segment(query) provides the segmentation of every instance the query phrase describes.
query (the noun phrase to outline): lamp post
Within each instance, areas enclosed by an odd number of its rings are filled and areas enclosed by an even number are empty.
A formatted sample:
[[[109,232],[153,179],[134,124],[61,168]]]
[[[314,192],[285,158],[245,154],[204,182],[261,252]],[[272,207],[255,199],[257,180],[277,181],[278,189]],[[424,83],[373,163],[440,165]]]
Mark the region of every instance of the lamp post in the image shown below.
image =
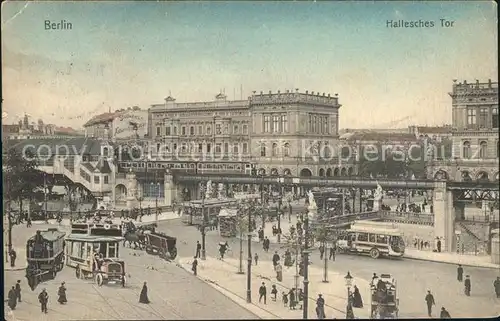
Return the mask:
[[[255,209],[250,206],[248,209],[248,248],[247,269],[247,296],[246,300],[248,304],[252,302],[251,295],[251,277],[252,255],[251,247],[252,237],[252,211]]]
[[[202,236],[202,249],[201,258],[202,260],[206,260],[206,223],[205,202],[205,189],[208,189],[208,186],[205,186],[205,188],[203,188],[204,185],[201,186],[202,198],[201,210],[202,212],[202,219],[203,217],[201,230]]]
[[[353,278],[350,274],[349,270],[344,278],[347,289],[347,302],[346,315],[346,319],[354,319],[354,315],[352,305],[351,295],[350,290],[351,285],[352,287],[352,282]]]
[[[243,212],[244,214],[244,208],[239,208],[238,211],[237,221],[239,232],[239,236],[240,242],[239,240],[240,245],[239,262],[239,268],[237,274],[244,274],[243,267],[243,228],[244,226],[243,221],[244,217]]]
[[[309,239],[309,219],[307,216],[304,221],[304,230],[305,234],[304,241],[303,262],[304,266],[304,277],[303,284],[304,288],[303,315],[303,319],[308,319],[308,286],[309,282],[308,277],[309,253],[308,247]]]
[[[279,182],[278,186],[279,190],[279,195],[277,211],[278,229],[277,239],[278,245],[281,241],[281,205],[283,196],[282,194],[281,177],[278,178]]]
[[[43,174],[44,182],[44,218],[46,223],[48,223],[48,219],[47,204],[47,186],[46,177],[46,173]],[[10,218],[10,214],[9,212],[9,216]]]
[[[158,182],[155,183],[151,182],[152,189],[154,190],[155,196],[155,218],[156,224],[158,224],[159,216],[158,200],[159,194],[158,196],[159,192],[160,183]],[[155,176],[156,178],[156,174],[155,172]]]

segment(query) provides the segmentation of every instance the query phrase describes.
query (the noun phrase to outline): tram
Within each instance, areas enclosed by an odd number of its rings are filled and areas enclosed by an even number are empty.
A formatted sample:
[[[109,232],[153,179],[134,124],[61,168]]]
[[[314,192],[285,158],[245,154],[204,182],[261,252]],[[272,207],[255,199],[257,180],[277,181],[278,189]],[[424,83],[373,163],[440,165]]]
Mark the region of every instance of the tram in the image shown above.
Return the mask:
[[[226,199],[222,200],[218,199],[206,199],[204,200],[197,200],[186,202],[182,204],[181,220],[184,224],[193,225],[203,225],[203,212],[206,213],[208,222],[211,222],[216,219],[220,212],[222,208],[231,207],[229,206],[235,205],[240,201],[236,199]]]
[[[75,276],[82,279],[92,277],[99,286],[109,283],[125,283],[126,279],[125,274],[125,265],[124,261],[119,259],[119,244],[123,239],[121,226],[117,224],[74,223],[71,227],[71,233],[66,239],[67,244],[66,249],[66,265],[75,268]]]

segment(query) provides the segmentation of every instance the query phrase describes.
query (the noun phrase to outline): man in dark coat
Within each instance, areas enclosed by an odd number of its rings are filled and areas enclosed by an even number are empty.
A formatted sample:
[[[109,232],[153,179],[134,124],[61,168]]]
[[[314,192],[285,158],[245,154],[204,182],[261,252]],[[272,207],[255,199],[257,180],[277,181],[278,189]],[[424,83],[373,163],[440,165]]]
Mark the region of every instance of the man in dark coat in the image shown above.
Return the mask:
[[[16,296],[19,302],[21,302],[21,289],[20,282],[22,281],[18,280],[17,281],[17,282],[15,286]]]
[[[58,297],[59,295],[58,301],[60,304],[64,304],[67,303],[66,293],[65,282],[62,282],[61,285],[58,290]]]
[[[466,295],[469,296],[470,296],[471,287],[471,283],[469,275],[466,275],[466,278],[464,282],[464,286],[465,286],[464,290]]]
[[[442,319],[451,318],[451,316],[447,310],[443,307],[441,308],[440,317]]]
[[[321,294],[319,294],[316,303],[316,310],[317,318],[320,319],[325,319],[325,310],[324,312],[325,301]]]
[[[438,239],[437,242],[437,250],[440,254],[441,250],[441,239]]]
[[[197,275],[197,267],[198,263],[197,258],[195,255],[194,260],[192,263],[192,270],[195,276]]]
[[[15,267],[15,263],[17,256],[17,254],[15,250],[13,249],[11,249],[9,253],[10,258],[11,262],[10,260],[11,267]]]
[[[17,298],[16,291],[14,286],[13,285],[10,291],[9,289],[8,298],[8,306],[9,306],[11,310],[15,310],[15,308],[17,304]]]
[[[461,265],[459,263],[457,270],[457,280],[460,282],[464,281],[463,280],[463,269]]]
[[[47,306],[49,297],[47,293],[45,287],[40,294],[39,293],[38,299],[41,305],[41,312],[43,313],[47,313]]]
[[[148,304],[150,303],[147,292],[148,290],[147,286],[147,282],[144,282],[142,289],[140,294],[139,303]]]
[[[329,259],[335,261],[336,244],[335,243],[331,246],[333,247],[330,247],[329,252]]]
[[[323,244],[322,243],[319,247],[320,256],[320,260],[323,260],[323,256],[325,251],[325,248]]]
[[[495,291],[497,299],[498,298],[500,298],[500,277],[497,277],[493,284],[494,286]]]
[[[267,290],[264,282],[262,282],[262,284],[259,289],[259,302],[260,304],[263,297],[264,299],[264,304],[267,304],[266,299],[267,301]]]
[[[295,294],[295,290],[292,288],[289,292],[289,306],[291,310],[295,310],[297,301],[296,298]]]
[[[198,240],[196,246],[196,251],[195,258],[197,258],[201,257],[201,249],[202,247],[200,243],[199,242]]]
[[[274,268],[275,266],[276,268],[276,266],[280,260],[280,257],[277,251],[276,250],[272,258]]]
[[[427,306],[428,316],[431,317],[432,317],[432,306],[435,305],[435,301],[433,295],[432,295],[430,290],[428,290],[428,294],[426,295],[425,299]]]

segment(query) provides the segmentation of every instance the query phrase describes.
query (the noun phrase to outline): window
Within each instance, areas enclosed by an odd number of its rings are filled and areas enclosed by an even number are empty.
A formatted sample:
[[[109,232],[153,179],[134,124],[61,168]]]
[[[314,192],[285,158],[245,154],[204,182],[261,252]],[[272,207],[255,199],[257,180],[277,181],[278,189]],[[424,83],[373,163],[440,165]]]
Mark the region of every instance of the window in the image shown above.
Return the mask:
[[[170,153],[170,144],[166,144],[168,145],[165,145],[165,151],[168,153]]]
[[[176,143],[174,143],[173,146],[173,150],[176,151],[177,151],[177,147],[178,147]]]
[[[222,144],[220,143],[216,143],[215,148],[215,153],[221,153],[222,151]]]
[[[498,107],[493,107],[492,110],[492,128],[498,128],[499,126],[498,109]]]
[[[280,123],[280,119],[279,115],[273,115],[273,130],[271,131],[275,132],[275,133],[280,131],[279,128]]]
[[[224,127],[223,135],[224,133],[226,136],[229,132],[229,126],[226,124]]]
[[[243,143],[243,152],[244,154],[248,153],[248,143]]]
[[[104,175],[104,184],[109,184],[109,176],[108,175]]]
[[[195,128],[196,127],[192,126],[190,128],[190,135],[193,136],[195,135]]]
[[[207,135],[211,135],[212,133],[212,131],[210,126],[207,126],[206,129],[206,133]]]
[[[387,236],[383,235],[377,235],[377,243],[383,244],[387,244]]]
[[[273,143],[272,146],[272,156],[277,156],[278,154],[278,145],[277,143]]]
[[[265,143],[261,143],[260,146],[260,151],[261,157],[266,157],[266,148]]]
[[[316,133],[317,131],[317,116],[315,115],[313,115],[312,126],[312,133]]]
[[[185,136],[186,134],[186,128],[187,127],[183,126],[181,128],[181,135]]]
[[[168,126],[166,128],[166,136],[170,136],[171,134],[171,128],[172,127]]]
[[[376,242],[376,235],[374,234],[369,234],[369,242],[374,243]]]
[[[323,145],[322,153],[325,158],[329,158],[331,156],[331,152],[329,146],[329,142],[327,141],[325,141]]]
[[[248,134],[248,125],[244,124],[242,128],[243,134]]]
[[[216,124],[216,135],[220,135],[222,134],[221,130],[221,126],[220,124]]]
[[[284,148],[283,153],[285,157],[289,157],[290,155],[290,147],[289,143],[285,143],[284,146]]]
[[[239,134],[239,126],[238,125],[234,125],[233,128],[233,134]]]
[[[100,177],[97,175],[95,175],[94,178],[94,182],[95,184],[99,184],[100,182]]]
[[[487,127],[488,115],[488,108],[480,108],[479,117],[479,126],[482,127]]]
[[[357,237],[357,241],[364,242],[368,242],[368,234],[366,233],[358,233]]]
[[[281,115],[281,128],[282,132],[288,132],[288,126],[287,115],[285,114],[283,115]]]
[[[176,135],[178,134],[178,130],[177,126],[174,126],[173,129],[173,134]]]
[[[467,110],[467,124],[470,126],[476,125],[476,109],[474,108],[470,108],[468,109]]]
[[[328,128],[329,130],[328,121],[328,117],[323,117],[323,132],[326,134],[328,134]]]
[[[313,117],[310,113],[309,115],[309,121],[308,132],[311,133],[312,133],[313,127]]]
[[[212,152],[211,151],[211,145],[209,142],[206,147],[207,154],[208,153]]]
[[[199,143],[201,144],[198,144],[198,153],[202,153],[203,151],[203,144]]]
[[[224,152],[225,154],[229,154],[229,145],[228,143],[224,143]]]
[[[233,147],[233,153],[234,155],[238,155],[239,153],[239,148],[238,144],[234,144]]]
[[[471,148],[470,143],[469,141],[465,141],[464,143],[463,141],[463,150],[462,157],[466,159],[470,159],[472,155],[471,154]]]
[[[157,143],[156,147],[157,153],[159,153],[161,148],[161,144],[159,143]]]
[[[482,160],[483,159],[487,158],[487,142],[483,141],[480,143],[479,156]]]
[[[161,127],[156,127],[156,135],[159,136],[161,135]]]
[[[264,132],[271,132],[270,117],[269,115],[265,115],[264,118]]]
[[[117,247],[115,243],[108,243],[108,255],[107,257],[113,258],[117,257],[116,249]]]
[[[181,146],[181,152],[185,153],[186,151],[187,153],[187,147],[186,143],[182,143]]]
[[[203,126],[199,125],[198,128],[198,135],[203,135]]]

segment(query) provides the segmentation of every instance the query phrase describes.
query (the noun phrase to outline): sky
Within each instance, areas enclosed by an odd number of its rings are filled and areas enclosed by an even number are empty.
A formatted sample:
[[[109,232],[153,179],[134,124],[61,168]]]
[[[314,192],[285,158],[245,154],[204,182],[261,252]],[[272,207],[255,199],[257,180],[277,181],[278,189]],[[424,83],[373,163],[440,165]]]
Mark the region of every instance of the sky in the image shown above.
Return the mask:
[[[2,2],[2,80],[3,112],[8,113],[4,123],[17,122],[26,112],[35,120],[42,118],[45,122],[78,128],[95,114],[133,106],[144,108],[161,103],[170,92],[179,102],[212,100],[222,89],[230,99],[248,98],[253,91],[260,92],[294,90],[338,94],[340,104],[340,128],[399,128],[411,125],[439,125],[451,122],[451,99],[448,95],[455,79],[468,82],[498,80],[497,13],[496,4],[491,1],[443,2],[264,2],[144,2],[18,2]],[[419,20],[435,22],[433,28],[388,28],[387,21],[414,21]],[[66,21],[72,24],[72,30],[45,30],[45,20],[52,22]],[[452,27],[441,27],[440,18],[455,22]]]

